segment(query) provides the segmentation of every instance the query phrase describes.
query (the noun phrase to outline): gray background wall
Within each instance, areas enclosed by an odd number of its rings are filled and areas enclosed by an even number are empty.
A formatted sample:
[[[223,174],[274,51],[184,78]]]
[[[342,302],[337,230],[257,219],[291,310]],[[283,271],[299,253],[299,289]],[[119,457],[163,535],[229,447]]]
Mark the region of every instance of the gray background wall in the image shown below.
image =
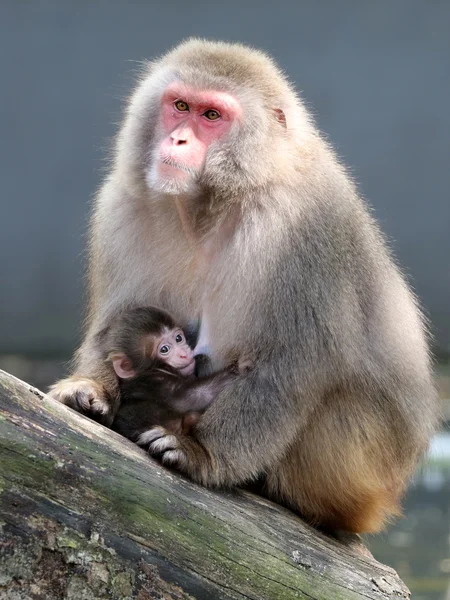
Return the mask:
[[[286,70],[312,108],[319,125],[351,168],[363,194],[368,198],[432,321],[439,344],[450,348],[450,2],[434,0],[306,0],[257,0],[140,2],[108,0],[63,2],[59,0],[32,2],[3,0],[0,6],[0,178],[2,187],[0,230],[0,352],[69,354],[79,338],[83,280],[83,252],[90,200],[103,176],[108,147],[121,113],[121,100],[128,94],[139,60],[160,54],[188,35],[246,42],[269,51]]]

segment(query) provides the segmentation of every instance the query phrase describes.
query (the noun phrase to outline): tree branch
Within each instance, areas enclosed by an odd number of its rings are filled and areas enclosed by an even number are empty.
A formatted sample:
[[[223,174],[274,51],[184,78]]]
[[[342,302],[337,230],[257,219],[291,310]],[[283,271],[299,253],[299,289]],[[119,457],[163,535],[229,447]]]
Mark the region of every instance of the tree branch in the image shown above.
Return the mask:
[[[362,545],[354,541],[342,543],[327,537],[305,524],[292,512],[244,491],[221,492],[204,489],[155,463],[138,447],[115,433],[74,412],[5,372],[0,371],[0,437],[2,546],[0,577],[0,597],[47,599],[178,599],[217,600],[225,599],[280,600],[300,599],[325,600],[392,599],[409,598],[409,592],[393,570],[376,562]]]

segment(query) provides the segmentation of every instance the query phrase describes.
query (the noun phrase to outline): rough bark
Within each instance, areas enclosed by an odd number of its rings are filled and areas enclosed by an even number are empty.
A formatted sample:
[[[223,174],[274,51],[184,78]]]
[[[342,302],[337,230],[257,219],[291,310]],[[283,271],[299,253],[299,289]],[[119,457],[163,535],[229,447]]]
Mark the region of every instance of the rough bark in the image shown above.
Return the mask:
[[[270,502],[243,491],[225,492],[207,490],[160,466],[136,446],[113,432],[66,408],[20,380],[0,371],[0,460],[1,526],[0,598],[11,600],[40,599],[90,600],[95,599],[195,599],[199,600],[242,599],[377,600],[409,598],[409,592],[393,570],[376,562],[361,544],[353,540],[343,543],[327,537],[303,523],[296,515]]]

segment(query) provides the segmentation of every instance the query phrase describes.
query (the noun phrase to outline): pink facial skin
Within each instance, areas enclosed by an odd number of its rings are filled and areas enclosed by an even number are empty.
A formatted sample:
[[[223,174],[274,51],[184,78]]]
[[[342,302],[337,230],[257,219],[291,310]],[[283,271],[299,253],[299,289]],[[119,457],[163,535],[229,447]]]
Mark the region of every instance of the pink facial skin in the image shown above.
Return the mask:
[[[180,328],[173,330],[166,330],[155,340],[153,334],[148,341],[151,347],[155,347],[153,354],[153,358],[157,358],[161,361],[166,363],[174,368],[183,376],[189,376],[193,374],[195,369],[195,360],[193,351],[187,343],[183,332]],[[111,357],[113,367],[118,377],[122,379],[127,379],[133,377],[137,374],[130,359],[124,353],[114,353]]]
[[[174,83],[167,88],[162,98],[162,105],[161,116],[163,129],[166,134],[160,145],[158,170],[161,177],[189,178],[193,174],[200,172],[203,167],[209,146],[228,132],[234,122],[240,119],[242,111],[238,101],[231,95],[225,92],[209,91],[200,91],[180,83]]]
[[[156,354],[157,358],[168,364],[177,370],[184,376],[190,375],[194,372],[195,366],[195,361],[193,351],[189,346],[186,341],[183,331],[179,329],[177,330],[168,330],[162,334],[156,348]]]

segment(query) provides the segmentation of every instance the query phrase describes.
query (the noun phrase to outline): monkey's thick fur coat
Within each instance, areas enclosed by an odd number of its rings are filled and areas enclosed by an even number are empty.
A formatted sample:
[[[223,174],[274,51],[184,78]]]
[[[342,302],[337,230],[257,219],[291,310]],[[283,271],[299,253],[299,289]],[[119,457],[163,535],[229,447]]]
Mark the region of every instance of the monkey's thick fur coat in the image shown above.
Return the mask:
[[[96,199],[90,248],[90,312],[86,340],[78,352],[74,376],[53,386],[53,396],[79,410],[100,414],[110,424],[118,404],[117,385],[110,368],[101,361],[95,335],[117,310],[136,305],[157,305],[170,311],[182,326],[202,315],[202,328],[207,326],[209,349],[214,370],[221,369],[240,356],[250,356],[255,367],[223,390],[198,423],[192,436],[160,436],[153,451],[206,486],[235,486],[264,476],[267,495],[299,511],[307,520],[325,527],[359,532],[380,530],[389,516],[398,513],[401,494],[435,427],[438,412],[422,318],[413,297],[393,261],[378,228],[346,172],[315,127],[303,103],[277,67],[265,54],[240,45],[189,40],[148,66],[129,102],[118,138],[112,169]],[[160,100],[165,87],[176,80],[197,89],[226,91],[239,100],[243,116],[226,137],[211,146],[194,194],[179,199],[150,190],[146,178],[155,149],[161,141]],[[191,224],[193,235],[187,236],[180,217],[180,205]],[[282,109],[286,121],[275,118],[275,111]]]

